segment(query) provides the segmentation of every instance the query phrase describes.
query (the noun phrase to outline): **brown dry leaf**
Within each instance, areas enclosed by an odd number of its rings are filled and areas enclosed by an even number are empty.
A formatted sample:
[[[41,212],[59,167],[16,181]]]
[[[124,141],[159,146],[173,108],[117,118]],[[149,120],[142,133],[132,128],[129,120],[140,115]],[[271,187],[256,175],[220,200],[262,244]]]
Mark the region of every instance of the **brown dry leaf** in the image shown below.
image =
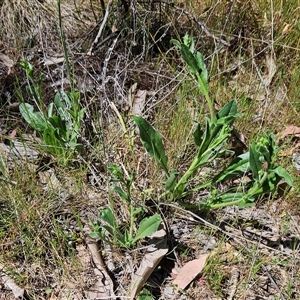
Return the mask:
[[[6,289],[11,290],[14,295],[15,299],[18,299],[23,298],[24,294],[24,289],[20,288],[14,281],[14,280],[3,271],[1,270],[5,270],[4,266],[0,265],[1,274],[0,272],[0,274],[2,283],[3,283]]]
[[[282,157],[288,157],[292,156],[295,152],[297,152],[300,147],[300,143],[297,143],[296,145],[289,149],[284,151],[281,151],[279,155]]]
[[[282,31],[282,34],[289,33],[291,31],[292,25],[290,24],[286,24]]]
[[[0,53],[0,62],[6,66],[6,67],[10,68],[14,66],[15,62],[10,58],[6,55],[2,53]]]
[[[146,249],[146,253],[137,271],[133,275],[130,292],[130,299],[135,299],[135,298],[141,290],[143,286],[157,266],[161,260],[165,255],[168,251],[166,233],[165,229],[161,226],[159,230],[152,235],[148,243],[153,245]]]
[[[132,106],[134,101],[134,97],[137,86],[137,83],[135,83],[131,85],[128,92],[128,102],[132,108]]]
[[[275,62],[272,56],[266,55],[266,64],[268,71],[268,73],[263,79],[265,87],[267,87],[268,88],[271,83],[273,78],[276,73],[276,69],[277,69]]]
[[[279,140],[281,140],[285,138],[287,136],[292,135],[296,137],[300,137],[300,127],[299,127],[292,125],[288,125],[281,134],[279,138]]]
[[[142,112],[144,108],[147,94],[147,91],[145,90],[137,90],[136,94],[133,98],[131,113],[134,115],[142,115]]]
[[[64,62],[65,58],[63,57],[53,57],[49,58],[44,61],[44,65],[47,66],[55,65],[60,63]]]
[[[204,268],[208,254],[203,254],[197,259],[191,261],[184,265],[180,271],[177,277],[173,280],[173,284],[178,286],[178,288],[183,289],[185,289],[195,278],[202,270]]]
[[[94,299],[95,298],[110,299],[110,297],[115,297],[113,289],[113,284],[112,280],[106,270],[105,265],[101,256],[97,242],[88,236],[87,235],[86,242],[88,247],[90,251],[95,268],[94,269],[94,273],[96,277],[95,284],[91,287],[89,291],[87,291],[88,298]]]

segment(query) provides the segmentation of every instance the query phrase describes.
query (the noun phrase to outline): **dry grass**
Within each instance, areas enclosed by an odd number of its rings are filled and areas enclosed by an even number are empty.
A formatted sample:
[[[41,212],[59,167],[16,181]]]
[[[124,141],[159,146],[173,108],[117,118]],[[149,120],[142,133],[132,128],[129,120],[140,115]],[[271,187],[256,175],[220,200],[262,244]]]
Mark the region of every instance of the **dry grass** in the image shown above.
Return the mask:
[[[237,99],[241,116],[236,125],[237,129],[248,141],[268,129],[279,133],[288,124],[299,125],[300,32],[299,9],[296,1],[178,1],[178,8],[159,1],[154,3],[138,1],[135,14],[113,1],[102,39],[108,38],[106,42],[94,47],[94,56],[85,55],[95,39],[103,15],[99,1],[74,1],[62,1],[62,21],[75,81],[82,93],[81,100],[86,111],[82,136],[85,153],[66,168],[58,165],[54,158],[45,156],[34,162],[24,161],[5,170],[1,166],[0,228],[1,264],[18,285],[25,288],[30,299],[81,299],[93,284],[92,265],[85,266],[78,258],[79,246],[85,245],[85,229],[90,219],[96,219],[99,209],[113,201],[118,209],[119,222],[126,222],[127,208],[109,189],[110,176],[106,170],[109,163],[120,165],[125,171],[138,173],[133,194],[137,202],[152,209],[165,179],[159,169],[145,153],[135,133],[130,114],[129,89],[136,82],[137,89],[148,91],[143,113],[163,136],[171,166],[181,172],[185,170],[195,150],[192,143],[194,120],[203,121],[206,110],[204,103],[177,52],[169,42],[170,38],[177,38],[188,32],[197,38],[197,48],[204,54],[211,76],[210,88],[218,109],[231,99]],[[290,156],[280,160],[294,176],[295,189],[287,195],[262,200],[257,204],[256,211],[265,211],[277,227],[281,238],[278,245],[263,245],[261,240],[251,241],[239,235],[252,225],[257,232],[263,229],[256,219],[237,215],[229,217],[223,210],[206,216],[207,220],[237,237],[246,248],[221,231],[209,229],[203,225],[196,227],[188,218],[182,223],[183,214],[165,208],[161,211],[172,229],[180,226],[189,228],[187,238],[181,235],[176,242],[178,246],[172,249],[182,264],[205,249],[204,237],[215,239],[215,254],[208,264],[200,281],[196,281],[187,292],[187,298],[179,296],[175,299],[196,299],[199,291],[208,299],[228,297],[235,268],[240,271],[235,291],[235,299],[252,299],[257,296],[290,299],[299,299],[299,239],[299,176],[292,166]],[[5,1],[0,1],[0,51],[16,62],[26,58],[34,65],[37,74],[46,74],[43,83],[46,104],[52,101],[54,90],[61,87],[63,78],[67,77],[64,63],[43,64],[50,57],[61,57],[62,50],[57,28],[58,18],[56,3],[52,1]],[[22,89],[27,80],[16,65],[11,74],[0,77],[1,90],[0,127],[1,140],[7,144],[14,139],[14,129],[18,140],[26,131],[32,134],[22,121],[18,112],[7,108],[18,100],[14,77],[18,77]],[[136,265],[140,258],[131,252],[126,254],[119,251],[112,253],[106,247],[104,255],[109,266],[114,259],[116,267],[109,269],[120,294],[125,293],[130,275],[125,264],[131,259]],[[194,14],[213,35],[229,42],[229,48],[204,32],[182,9]],[[163,298],[163,284],[159,282],[160,286],[152,289]],[[282,148],[289,149],[294,140],[283,143]],[[10,292],[0,285],[1,292],[9,297]],[[270,276],[278,285],[279,292],[270,282]],[[125,132],[116,112],[120,114],[125,125]],[[111,109],[111,103],[115,103],[116,109]],[[202,239],[197,239],[200,231]]]

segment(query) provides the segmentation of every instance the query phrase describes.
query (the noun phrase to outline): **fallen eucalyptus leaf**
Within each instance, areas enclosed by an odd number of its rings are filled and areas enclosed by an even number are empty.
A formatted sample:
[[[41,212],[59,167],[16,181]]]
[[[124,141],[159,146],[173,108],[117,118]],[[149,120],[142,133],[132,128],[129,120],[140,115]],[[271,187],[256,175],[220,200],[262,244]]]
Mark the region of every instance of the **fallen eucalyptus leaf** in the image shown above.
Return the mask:
[[[20,288],[14,281],[13,279],[4,272],[5,268],[4,266],[0,265],[1,274],[0,272],[0,274],[2,283],[3,283],[6,289],[11,290],[14,295],[15,299],[22,299],[24,295],[24,289]]]
[[[202,270],[204,268],[208,254],[203,254],[197,259],[190,261],[186,264],[184,265],[175,279],[174,281],[173,279],[173,284],[178,286],[178,288],[183,289],[185,289],[196,277]]]
[[[160,229],[153,234],[148,242],[151,246],[147,248],[146,253],[137,271],[133,274],[130,291],[130,299],[134,299],[139,293],[142,289],[145,283],[156,268],[161,260],[165,255],[168,251],[166,234],[165,230],[161,225]]]

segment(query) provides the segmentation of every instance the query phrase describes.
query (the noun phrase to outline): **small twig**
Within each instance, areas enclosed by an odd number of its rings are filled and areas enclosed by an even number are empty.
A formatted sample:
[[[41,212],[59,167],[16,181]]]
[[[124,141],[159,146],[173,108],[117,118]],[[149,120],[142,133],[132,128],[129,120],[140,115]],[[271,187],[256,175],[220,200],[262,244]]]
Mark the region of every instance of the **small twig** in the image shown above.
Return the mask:
[[[174,204],[166,203],[160,203],[159,205],[169,206],[174,208],[185,212],[190,215],[195,219],[198,220],[205,225],[224,234],[228,237],[232,239],[244,249],[249,253],[252,251],[248,249],[246,245],[242,243],[239,239],[242,239],[249,242],[249,243],[256,244],[258,243],[255,241],[249,240],[249,239],[242,236],[238,236],[234,234],[230,233],[215,225],[207,221],[196,214]],[[286,256],[291,256],[291,255],[282,251],[273,248],[263,244],[261,244],[261,247],[265,248],[272,251],[279,253]]]
[[[286,300],[286,298],[284,297],[277,284],[265,266],[266,265],[262,265],[262,268],[263,270],[267,275],[273,286],[277,291],[280,295],[281,300]]]
[[[0,181],[1,180],[12,185],[17,185],[17,182],[15,181],[10,180],[4,177],[0,177]]]
[[[233,299],[236,292],[237,287],[238,283],[239,275],[239,270],[235,267],[233,267],[231,273],[231,277],[229,285],[228,294],[227,300],[231,300]]]
[[[87,51],[87,55],[92,55],[94,47],[98,42],[101,36],[106,23],[108,18],[109,12],[109,8],[112,2],[112,0],[109,0],[108,5],[107,3],[105,14],[96,37],[91,46],[88,52]]]
[[[116,44],[118,40],[118,35],[113,41],[111,45],[107,51],[106,56],[103,63],[103,67],[101,76],[102,78],[102,90],[104,90],[104,87],[107,79],[106,76],[107,69],[108,63],[110,59],[112,52],[113,51]]]

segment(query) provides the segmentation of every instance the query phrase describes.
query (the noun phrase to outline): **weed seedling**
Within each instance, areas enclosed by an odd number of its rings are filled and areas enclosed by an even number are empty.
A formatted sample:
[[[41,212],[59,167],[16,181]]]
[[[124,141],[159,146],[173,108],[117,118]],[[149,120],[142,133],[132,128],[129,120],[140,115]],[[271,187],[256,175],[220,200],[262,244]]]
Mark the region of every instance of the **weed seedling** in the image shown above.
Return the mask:
[[[146,150],[158,163],[166,174],[165,191],[159,198],[161,199],[167,197],[173,201],[178,201],[190,193],[203,189],[210,189],[210,195],[193,208],[210,209],[217,209],[225,206],[236,205],[243,207],[254,205],[257,196],[273,192],[280,180],[284,179],[288,185],[292,185],[292,179],[285,169],[275,164],[275,159],[277,152],[273,134],[269,132],[265,132],[258,140],[250,143],[249,151],[234,158],[229,165],[218,172],[208,180],[201,184],[189,189],[189,181],[196,173],[200,169],[214,162],[217,158],[224,157],[225,154],[233,152],[225,148],[225,146],[231,133],[233,121],[239,116],[237,112],[237,103],[233,100],[226,104],[215,116],[213,109],[213,102],[209,96],[207,71],[203,57],[199,52],[195,52],[193,39],[186,35],[183,44],[176,40],[172,40],[175,45],[180,49],[182,56],[186,62],[191,73],[197,81],[200,92],[204,95],[210,109],[210,119],[206,119],[206,124],[204,130],[199,122],[194,132],[194,141],[198,149],[195,157],[192,161],[186,172],[180,177],[177,170],[169,169],[168,162],[161,136],[145,119],[139,116],[134,116],[133,118],[139,130],[141,140]],[[252,179],[246,183],[241,183],[237,186],[229,183],[236,179],[240,178],[246,174]],[[217,186],[226,180],[229,187],[226,191],[219,192]]]
[[[115,211],[109,207],[105,208],[99,212],[99,222],[95,223],[91,222],[93,231],[91,234],[91,238],[100,239],[110,244],[115,244],[124,248],[131,248],[138,240],[151,235],[156,232],[161,222],[161,217],[157,214],[142,219],[138,226],[136,233],[135,230],[135,223],[137,216],[143,213],[143,208],[135,204],[131,196],[131,191],[132,185],[135,179],[135,173],[131,174],[129,179],[125,178],[121,170],[115,165],[110,165],[109,170],[113,176],[111,182],[118,182],[123,186],[113,185],[111,188],[112,191],[116,192],[129,208],[130,216],[129,228],[122,232],[117,222],[115,215]]]
[[[85,110],[80,108],[79,101],[80,96],[79,92],[67,92],[61,91],[57,92],[52,103],[51,102],[46,110],[42,98],[41,88],[42,76],[37,80],[34,78],[32,65],[28,61],[24,61],[19,64],[25,70],[28,80],[28,84],[26,87],[27,94],[33,101],[38,110],[36,112],[33,105],[25,102],[21,94],[18,95],[21,97],[22,102],[19,107],[20,113],[25,120],[40,136],[45,144],[39,145],[42,149],[62,159],[65,164],[68,160],[68,159],[73,157],[77,150],[79,150],[81,145],[77,142],[80,135],[82,122]]]

